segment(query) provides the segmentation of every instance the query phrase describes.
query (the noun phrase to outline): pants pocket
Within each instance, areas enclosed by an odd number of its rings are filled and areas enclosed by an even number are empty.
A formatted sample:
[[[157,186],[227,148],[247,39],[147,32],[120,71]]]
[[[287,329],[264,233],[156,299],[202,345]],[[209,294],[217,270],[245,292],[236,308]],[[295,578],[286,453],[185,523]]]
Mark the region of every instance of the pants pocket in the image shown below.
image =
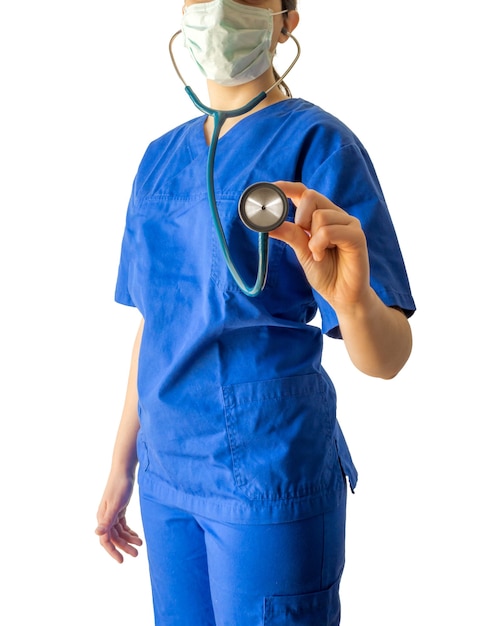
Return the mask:
[[[319,592],[288,596],[274,596],[265,598],[264,626],[339,626],[340,620],[339,581],[329,588]]]

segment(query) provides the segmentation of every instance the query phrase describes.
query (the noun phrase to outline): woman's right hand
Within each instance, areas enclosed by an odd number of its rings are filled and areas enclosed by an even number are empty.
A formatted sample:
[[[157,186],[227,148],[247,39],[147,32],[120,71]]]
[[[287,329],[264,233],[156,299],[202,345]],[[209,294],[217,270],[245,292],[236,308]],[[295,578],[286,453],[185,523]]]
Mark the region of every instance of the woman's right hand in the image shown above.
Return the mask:
[[[110,477],[105,489],[97,514],[98,525],[95,532],[99,537],[101,546],[118,562],[122,563],[124,559],[123,553],[135,557],[139,554],[136,546],[142,546],[142,541],[138,534],[129,528],[126,521],[126,510],[133,492],[134,480],[124,476],[119,478]]]

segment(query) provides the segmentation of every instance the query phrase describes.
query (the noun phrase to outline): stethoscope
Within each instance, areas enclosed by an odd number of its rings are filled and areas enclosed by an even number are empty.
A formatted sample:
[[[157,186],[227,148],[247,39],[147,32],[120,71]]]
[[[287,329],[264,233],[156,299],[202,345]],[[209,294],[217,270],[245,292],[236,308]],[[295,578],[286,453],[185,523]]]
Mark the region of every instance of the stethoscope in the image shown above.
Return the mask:
[[[216,200],[214,184],[214,168],[215,156],[221,129],[227,119],[248,113],[267,97],[268,93],[280,84],[292,69],[301,55],[300,45],[291,33],[284,31],[294,42],[297,48],[296,56],[288,68],[278,80],[274,82],[270,88],[262,92],[242,107],[232,110],[215,110],[202,103],[194,92],[186,83],[176,64],[172,49],[173,42],[182,31],[180,30],[174,34],[169,43],[169,51],[174,68],[185,87],[186,92],[195,106],[202,112],[213,117],[214,127],[208,153],[206,173],[208,200],[217,235],[229,270],[235,281],[244,294],[251,297],[259,295],[264,288],[268,273],[269,232],[281,225],[286,220],[288,213],[288,199],[278,186],[268,182],[259,182],[251,185],[241,195],[238,205],[238,212],[241,220],[248,228],[258,233],[258,271],[254,286],[248,286],[233,263],[226,238],[220,218]]]

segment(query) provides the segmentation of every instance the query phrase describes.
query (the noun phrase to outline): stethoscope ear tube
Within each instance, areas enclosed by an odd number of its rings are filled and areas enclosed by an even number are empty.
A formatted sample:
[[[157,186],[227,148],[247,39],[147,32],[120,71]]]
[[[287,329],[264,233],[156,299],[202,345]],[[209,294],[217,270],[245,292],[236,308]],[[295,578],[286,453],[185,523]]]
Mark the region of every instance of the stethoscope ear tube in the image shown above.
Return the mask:
[[[288,199],[279,187],[271,183],[265,182],[258,182],[248,187],[242,194],[239,200],[238,211],[241,219],[245,226],[254,231],[261,233],[267,233],[275,229],[279,226],[286,220],[288,213]]]

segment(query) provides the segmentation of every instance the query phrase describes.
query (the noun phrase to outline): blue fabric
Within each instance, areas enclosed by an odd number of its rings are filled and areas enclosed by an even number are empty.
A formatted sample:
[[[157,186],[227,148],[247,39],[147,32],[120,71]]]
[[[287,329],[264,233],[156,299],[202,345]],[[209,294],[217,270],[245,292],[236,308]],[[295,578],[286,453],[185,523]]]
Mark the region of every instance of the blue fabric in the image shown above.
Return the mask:
[[[270,241],[268,284],[262,294],[252,299],[241,293],[227,269],[211,219],[206,190],[206,146],[202,117],[192,120],[153,142],[146,151],[134,182],[127,218],[116,292],[117,302],[138,307],[145,319],[138,373],[140,429],[138,444],[140,489],[163,503],[215,519],[256,523],[292,521],[332,510],[346,474],[353,489],[358,477],[336,418],[335,388],[321,365],[322,331],[309,323],[319,308],[323,333],[340,337],[335,311],[308,285],[292,250],[282,242]],[[375,172],[364,148],[351,131],[331,115],[304,100],[287,100],[262,109],[242,120],[220,139],[215,167],[216,195],[229,247],[238,269],[252,285],[257,267],[257,234],[246,229],[237,216],[237,202],[244,189],[254,182],[280,180],[300,181],[324,194],[361,220],[369,246],[372,286],[387,305],[401,307],[409,316],[415,308],[394,229]]]
[[[335,510],[313,517],[288,523],[272,524],[236,524],[213,520],[174,509],[141,494],[141,506],[152,585],[155,626],[338,626],[340,618],[339,586],[345,559],[344,553],[346,488],[344,483],[341,489],[341,498]]]

